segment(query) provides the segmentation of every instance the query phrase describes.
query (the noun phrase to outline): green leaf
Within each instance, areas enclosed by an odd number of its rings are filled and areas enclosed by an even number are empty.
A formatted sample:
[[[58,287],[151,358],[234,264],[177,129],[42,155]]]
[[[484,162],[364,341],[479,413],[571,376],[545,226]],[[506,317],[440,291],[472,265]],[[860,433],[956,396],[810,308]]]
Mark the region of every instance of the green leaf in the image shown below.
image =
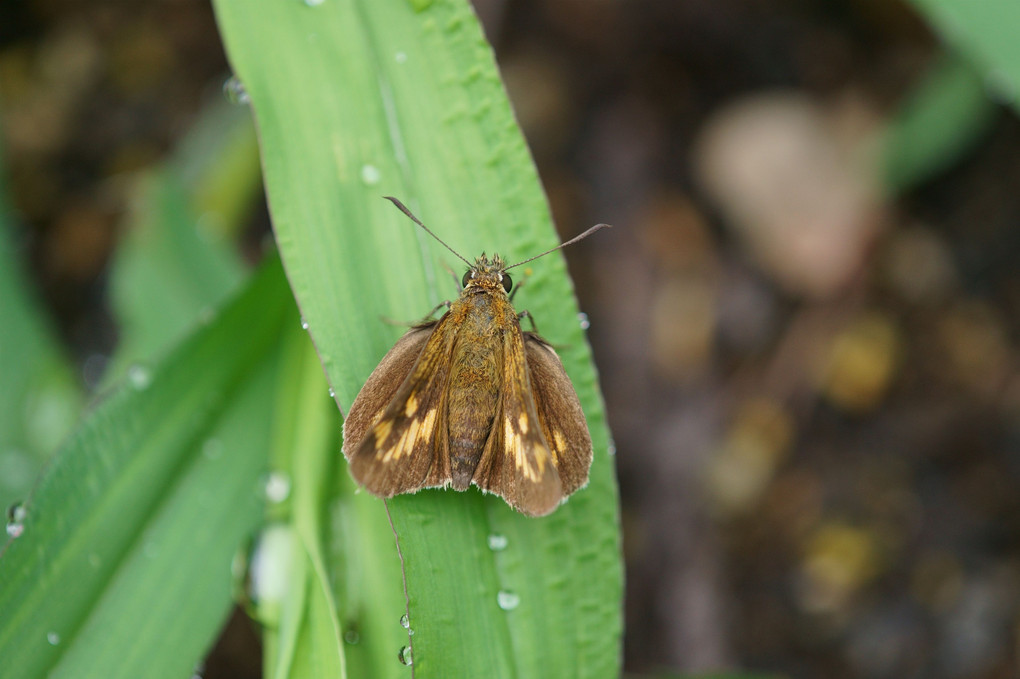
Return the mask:
[[[913,0],[914,4],[926,15],[935,28],[941,32],[945,40],[957,48],[971,59],[983,75],[995,95],[1011,105],[1015,110],[1020,111],[1020,41],[1016,40],[1017,28],[1020,24],[1020,4],[1013,0],[983,0],[979,2],[968,0]]]
[[[111,280],[113,306],[119,325],[120,342],[106,376],[107,384],[122,376],[130,363],[149,360],[169,348],[211,314],[214,308],[236,289],[247,273],[226,236],[236,231],[261,177],[250,117],[240,117],[236,108],[220,103],[207,109],[182,143],[174,159],[142,177],[136,189],[125,236],[116,253]]]
[[[331,473],[338,445],[339,419],[327,395],[327,390],[318,360],[307,338],[295,322],[286,335],[284,373],[287,377],[277,395],[278,426],[273,435],[274,468],[285,470],[292,481],[288,553],[274,555],[291,563],[291,573],[286,584],[288,596],[282,603],[283,611],[265,652],[266,677],[346,677],[341,626],[323,551]]]
[[[556,245],[557,239],[533,165],[509,108],[489,48],[465,0],[412,3],[395,0],[268,4],[255,13],[242,0],[217,0],[215,7],[230,59],[254,107],[274,228],[291,284],[340,405],[348,406],[374,366],[401,333],[379,318],[416,319],[457,291],[441,268],[452,256],[380,197],[399,196],[449,244],[470,257],[496,249],[514,262]],[[534,314],[545,335],[557,345],[584,407],[596,450],[590,484],[548,518],[530,519],[514,513],[500,499],[469,492],[426,491],[390,502],[405,562],[416,676],[615,676],[619,673],[622,583],[616,489],[602,402],[563,258],[558,252],[531,265],[534,272],[516,300]],[[506,548],[495,552],[488,547],[489,536],[506,537]],[[402,608],[381,611],[397,626]],[[357,529],[374,534],[389,528],[366,523]],[[376,630],[364,625],[361,636],[369,644]],[[398,670],[395,646],[387,654]],[[349,616],[340,597],[341,617]]]
[[[25,508],[22,534],[8,543],[0,561],[0,649],[6,675],[19,677],[186,677],[213,639],[231,604],[231,561],[239,545],[261,519],[260,479],[268,460],[267,443],[277,375],[273,351],[291,301],[278,261],[268,265],[214,323],[196,333],[162,362],[149,369],[130,370],[128,380],[93,411],[49,465]]]
[[[895,194],[909,189],[951,166],[987,132],[994,120],[998,109],[987,95],[983,80],[973,66],[954,53],[941,56],[900,106],[884,135],[882,142],[883,167],[887,191]]]
[[[13,224],[0,181],[0,307],[3,311],[3,321],[0,325],[0,509],[24,499],[44,462],[56,449],[78,418],[83,398],[80,384],[67,357],[60,346],[42,308],[24,279],[11,232]]]

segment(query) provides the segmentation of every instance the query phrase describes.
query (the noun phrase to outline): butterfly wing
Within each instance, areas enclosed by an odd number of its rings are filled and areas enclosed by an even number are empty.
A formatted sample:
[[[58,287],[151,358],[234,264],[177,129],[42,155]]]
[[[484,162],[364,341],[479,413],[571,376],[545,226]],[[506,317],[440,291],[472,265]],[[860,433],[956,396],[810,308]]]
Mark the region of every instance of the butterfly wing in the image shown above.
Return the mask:
[[[524,333],[524,342],[533,395],[539,422],[545,439],[549,446],[559,474],[564,496],[568,495],[586,484],[593,456],[591,440],[583,411],[573,386],[553,348],[536,333]]]
[[[344,425],[344,454],[349,460],[352,477],[371,493],[383,497],[415,491],[423,487],[444,486],[450,481],[445,421],[446,385],[452,348],[456,335],[456,325],[447,313],[438,322],[411,328],[384,358],[365,384],[352,406]]]
[[[551,450],[544,437],[533,397],[527,363],[523,334],[515,323],[514,328],[503,336],[503,384],[501,396],[490,434],[472,481],[482,489],[501,496],[506,502],[519,511],[530,516],[540,516],[553,512],[563,496],[560,478],[556,468]]]

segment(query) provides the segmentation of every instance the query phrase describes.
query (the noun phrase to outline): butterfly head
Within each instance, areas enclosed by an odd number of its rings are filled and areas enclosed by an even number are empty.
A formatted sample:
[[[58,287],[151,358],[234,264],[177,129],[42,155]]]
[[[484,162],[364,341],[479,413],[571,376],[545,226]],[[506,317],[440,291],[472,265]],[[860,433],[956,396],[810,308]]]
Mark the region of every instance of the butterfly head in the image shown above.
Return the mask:
[[[507,267],[505,262],[500,255],[494,254],[491,259],[483,253],[467,271],[462,280],[462,287],[466,290],[472,289],[482,292],[501,290],[506,295],[512,288],[512,278],[505,272]]]

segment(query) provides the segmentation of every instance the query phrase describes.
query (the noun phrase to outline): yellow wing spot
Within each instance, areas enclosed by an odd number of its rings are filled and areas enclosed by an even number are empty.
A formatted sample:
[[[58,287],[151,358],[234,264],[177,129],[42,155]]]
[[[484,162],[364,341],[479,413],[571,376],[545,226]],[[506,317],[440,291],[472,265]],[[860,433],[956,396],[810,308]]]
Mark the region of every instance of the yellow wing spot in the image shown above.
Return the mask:
[[[393,425],[392,420],[387,419],[378,423],[375,427],[374,431],[375,437],[375,442],[377,449],[381,448],[389,437]]]
[[[553,433],[554,450],[553,451],[554,460],[558,460],[558,453],[566,450],[566,442],[565,437],[561,431],[555,430]]]
[[[405,410],[405,416],[410,418],[414,416],[417,411],[418,407],[418,400],[416,395],[412,393],[409,397],[406,403]]]
[[[437,417],[437,409],[433,408],[426,413],[421,419],[421,425],[418,431],[418,438],[421,440],[430,440],[433,438],[436,419]]]
[[[537,474],[534,467],[526,454],[522,437],[516,432],[510,420],[504,419],[504,442],[507,454],[513,455],[515,465],[523,477],[533,482],[537,481],[539,476],[544,469],[544,460],[541,455],[536,455],[540,471]]]
[[[417,440],[418,431],[421,424],[420,420],[413,419],[403,433],[393,449],[393,458],[398,459],[410,453],[414,446]]]
[[[549,451],[544,447],[536,447],[534,456],[539,470],[539,475],[544,474],[546,461]]]
[[[522,434],[527,434],[529,430],[529,426],[528,417],[526,413],[521,413],[518,418],[518,426]]]
[[[504,445],[507,453],[512,455],[516,467],[527,475],[528,462],[524,454],[522,440],[515,430],[510,420],[505,418],[504,423]]]

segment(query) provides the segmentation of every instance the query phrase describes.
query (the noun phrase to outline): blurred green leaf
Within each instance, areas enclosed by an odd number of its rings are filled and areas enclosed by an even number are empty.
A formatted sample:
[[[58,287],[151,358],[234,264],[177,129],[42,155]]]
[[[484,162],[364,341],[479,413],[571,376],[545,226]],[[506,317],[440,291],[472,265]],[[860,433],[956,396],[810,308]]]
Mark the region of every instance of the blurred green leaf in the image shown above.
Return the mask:
[[[236,108],[219,102],[205,110],[171,162],[142,176],[135,193],[126,234],[116,252],[111,280],[112,300],[120,331],[120,341],[104,381],[110,383],[122,376],[130,363],[149,360],[171,346],[208,316],[243,281],[245,269],[227,236],[235,232],[261,181],[251,118],[239,116]]]
[[[947,53],[936,60],[925,77],[902,103],[886,131],[882,143],[883,165],[886,189],[891,193],[899,193],[925,181],[949,167],[974,145],[991,126],[998,108],[989,98],[982,78],[969,62],[952,53]]]
[[[236,234],[250,214],[261,189],[261,173],[258,145],[253,122],[247,108],[230,104],[221,98],[206,107],[177,150],[168,167],[188,191],[190,212],[198,217],[203,231],[211,236],[226,239]]]
[[[947,42],[953,45],[972,60],[995,96],[1020,111],[1020,44],[1017,38],[1017,30],[1020,25],[1020,4],[1014,0],[913,0],[914,5],[923,12]]]
[[[415,319],[457,291],[440,267],[451,255],[380,198],[383,194],[402,197],[444,240],[469,257],[496,249],[513,261],[536,254],[558,242],[535,171],[507,103],[489,48],[465,0],[269,4],[254,12],[240,0],[218,0],[215,7],[230,59],[255,111],[274,227],[290,282],[340,405],[348,406],[371,370],[401,332],[379,318]],[[416,676],[557,676],[604,677],[619,674],[622,580],[616,491],[602,402],[562,256],[556,253],[534,264],[534,272],[517,301],[535,314],[546,336],[564,349],[560,354],[583,403],[596,450],[590,485],[548,518],[530,519],[515,513],[497,498],[470,492],[426,491],[390,502],[405,561]],[[364,624],[339,596],[340,618],[359,627],[361,640],[381,648],[383,629]],[[375,516],[356,514],[350,534],[378,536],[390,529]],[[368,594],[364,604],[395,627],[404,609]],[[375,660],[399,671],[396,646]],[[490,550],[489,536],[506,537],[506,549]],[[352,561],[361,543],[349,545]]]
[[[286,584],[288,594],[281,617],[276,627],[278,634],[271,635],[266,646],[265,659],[266,677],[346,677],[341,626],[322,547],[326,536],[328,499],[335,467],[340,427],[339,417],[329,398],[320,365],[307,337],[295,322],[289,329],[285,346],[284,372],[287,378],[277,395],[278,428],[273,432],[272,453],[275,469],[285,470],[292,484],[290,511],[290,554],[284,556],[292,563],[292,573]]]
[[[45,461],[56,449],[78,418],[83,400],[81,386],[70,362],[57,341],[41,306],[31,292],[23,274],[17,251],[13,244],[11,214],[3,194],[2,172],[0,175],[0,307],[4,315],[0,328],[0,509],[24,499]]]
[[[6,677],[186,677],[213,640],[231,605],[231,562],[239,545],[261,520],[261,477],[266,468],[276,380],[287,376],[277,373],[274,359],[281,325],[293,307],[278,261],[272,261],[214,323],[193,335],[159,365],[129,370],[128,379],[91,413],[48,467],[24,508],[23,533],[8,543],[0,559],[0,650]]]

